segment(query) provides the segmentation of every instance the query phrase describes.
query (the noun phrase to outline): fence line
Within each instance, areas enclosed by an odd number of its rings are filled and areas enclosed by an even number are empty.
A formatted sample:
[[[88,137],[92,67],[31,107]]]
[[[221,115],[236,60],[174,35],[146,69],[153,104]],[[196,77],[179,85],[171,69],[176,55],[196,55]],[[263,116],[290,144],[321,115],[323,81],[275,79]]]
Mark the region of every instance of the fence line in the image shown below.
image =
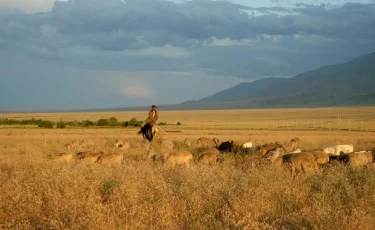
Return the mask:
[[[336,121],[318,119],[320,120],[303,120],[305,119],[299,120],[265,120],[262,128],[278,130],[312,130],[339,131],[358,132],[362,132],[375,131],[375,127],[364,127],[363,121],[344,121],[340,115]]]

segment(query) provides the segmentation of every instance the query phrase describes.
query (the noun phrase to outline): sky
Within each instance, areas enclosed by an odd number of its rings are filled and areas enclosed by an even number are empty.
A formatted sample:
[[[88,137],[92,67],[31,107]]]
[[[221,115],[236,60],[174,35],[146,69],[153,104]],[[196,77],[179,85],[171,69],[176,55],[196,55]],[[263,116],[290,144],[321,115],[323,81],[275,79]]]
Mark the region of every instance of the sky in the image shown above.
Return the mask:
[[[292,77],[300,73],[328,65],[342,63],[375,51],[375,0],[275,0],[233,0],[229,1],[195,0],[188,1],[176,0],[72,0],[64,1],[42,0],[0,0],[0,111],[47,110],[70,110],[98,108],[111,108],[158,104],[170,104],[199,99],[240,83],[270,77]]]

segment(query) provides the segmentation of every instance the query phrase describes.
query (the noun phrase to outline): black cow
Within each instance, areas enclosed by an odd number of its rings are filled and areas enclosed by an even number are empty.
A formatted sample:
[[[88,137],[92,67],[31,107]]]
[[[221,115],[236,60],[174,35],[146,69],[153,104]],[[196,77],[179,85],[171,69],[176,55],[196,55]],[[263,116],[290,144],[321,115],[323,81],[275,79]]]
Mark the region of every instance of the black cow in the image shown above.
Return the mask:
[[[227,142],[222,142],[218,148],[217,149],[221,152],[232,152],[233,146],[233,141],[225,141]]]
[[[139,134],[142,134],[144,139],[146,139],[151,142],[154,136],[154,133],[152,133],[152,128],[151,124],[148,123],[144,125],[139,132]]]

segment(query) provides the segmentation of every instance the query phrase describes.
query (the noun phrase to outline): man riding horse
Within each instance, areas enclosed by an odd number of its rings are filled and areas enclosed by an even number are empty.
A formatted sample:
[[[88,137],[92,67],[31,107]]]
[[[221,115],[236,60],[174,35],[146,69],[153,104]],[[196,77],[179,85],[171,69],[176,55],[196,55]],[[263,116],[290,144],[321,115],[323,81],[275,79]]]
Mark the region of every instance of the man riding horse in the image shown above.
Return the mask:
[[[151,109],[148,114],[148,116],[144,123],[142,124],[141,129],[138,133],[139,134],[143,133],[144,138],[148,139],[150,142],[157,131],[158,131],[156,127],[157,122],[158,118],[157,106],[153,105],[152,104]],[[149,128],[150,130],[151,128],[151,134],[147,132]]]

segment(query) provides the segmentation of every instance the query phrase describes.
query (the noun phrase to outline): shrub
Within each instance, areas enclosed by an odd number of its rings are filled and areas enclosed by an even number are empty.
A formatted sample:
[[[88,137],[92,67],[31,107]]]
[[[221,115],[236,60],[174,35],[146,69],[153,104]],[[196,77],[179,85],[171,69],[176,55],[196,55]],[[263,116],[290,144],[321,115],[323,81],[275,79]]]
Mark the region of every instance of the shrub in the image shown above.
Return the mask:
[[[99,126],[108,126],[109,124],[108,120],[106,119],[100,119],[98,120],[96,125]]]
[[[79,126],[79,122],[76,120],[74,121],[72,121],[66,122],[66,125],[73,127],[78,127]]]
[[[56,128],[63,129],[67,126],[66,125],[65,123],[62,119],[56,123]]]
[[[114,117],[110,117],[107,121],[109,126],[117,126],[118,122],[118,120]]]
[[[137,121],[136,118],[132,118],[132,119],[123,123],[123,126],[126,127],[130,126],[135,127],[139,127],[144,123],[141,121]]]
[[[33,118],[29,120],[22,120],[21,123],[23,125],[37,125],[42,121],[41,119],[35,120],[35,118]]]
[[[46,120],[44,120],[42,121],[37,125],[41,128],[53,128],[54,125],[53,122]]]
[[[177,122],[177,126],[181,126],[181,122]]]
[[[168,123],[164,122],[160,122],[156,125],[163,126],[167,124]]]
[[[93,121],[89,120],[86,120],[82,121],[82,126],[86,127],[95,126],[95,123]]]
[[[120,184],[119,182],[114,180],[109,180],[111,181],[106,181],[103,183],[101,185],[99,189],[100,191],[99,190],[102,200],[103,203],[107,203],[109,200],[111,196],[114,192],[115,190],[119,188]]]
[[[22,123],[18,120],[11,119],[5,118],[4,120],[3,118],[1,124],[6,125],[18,125]]]

